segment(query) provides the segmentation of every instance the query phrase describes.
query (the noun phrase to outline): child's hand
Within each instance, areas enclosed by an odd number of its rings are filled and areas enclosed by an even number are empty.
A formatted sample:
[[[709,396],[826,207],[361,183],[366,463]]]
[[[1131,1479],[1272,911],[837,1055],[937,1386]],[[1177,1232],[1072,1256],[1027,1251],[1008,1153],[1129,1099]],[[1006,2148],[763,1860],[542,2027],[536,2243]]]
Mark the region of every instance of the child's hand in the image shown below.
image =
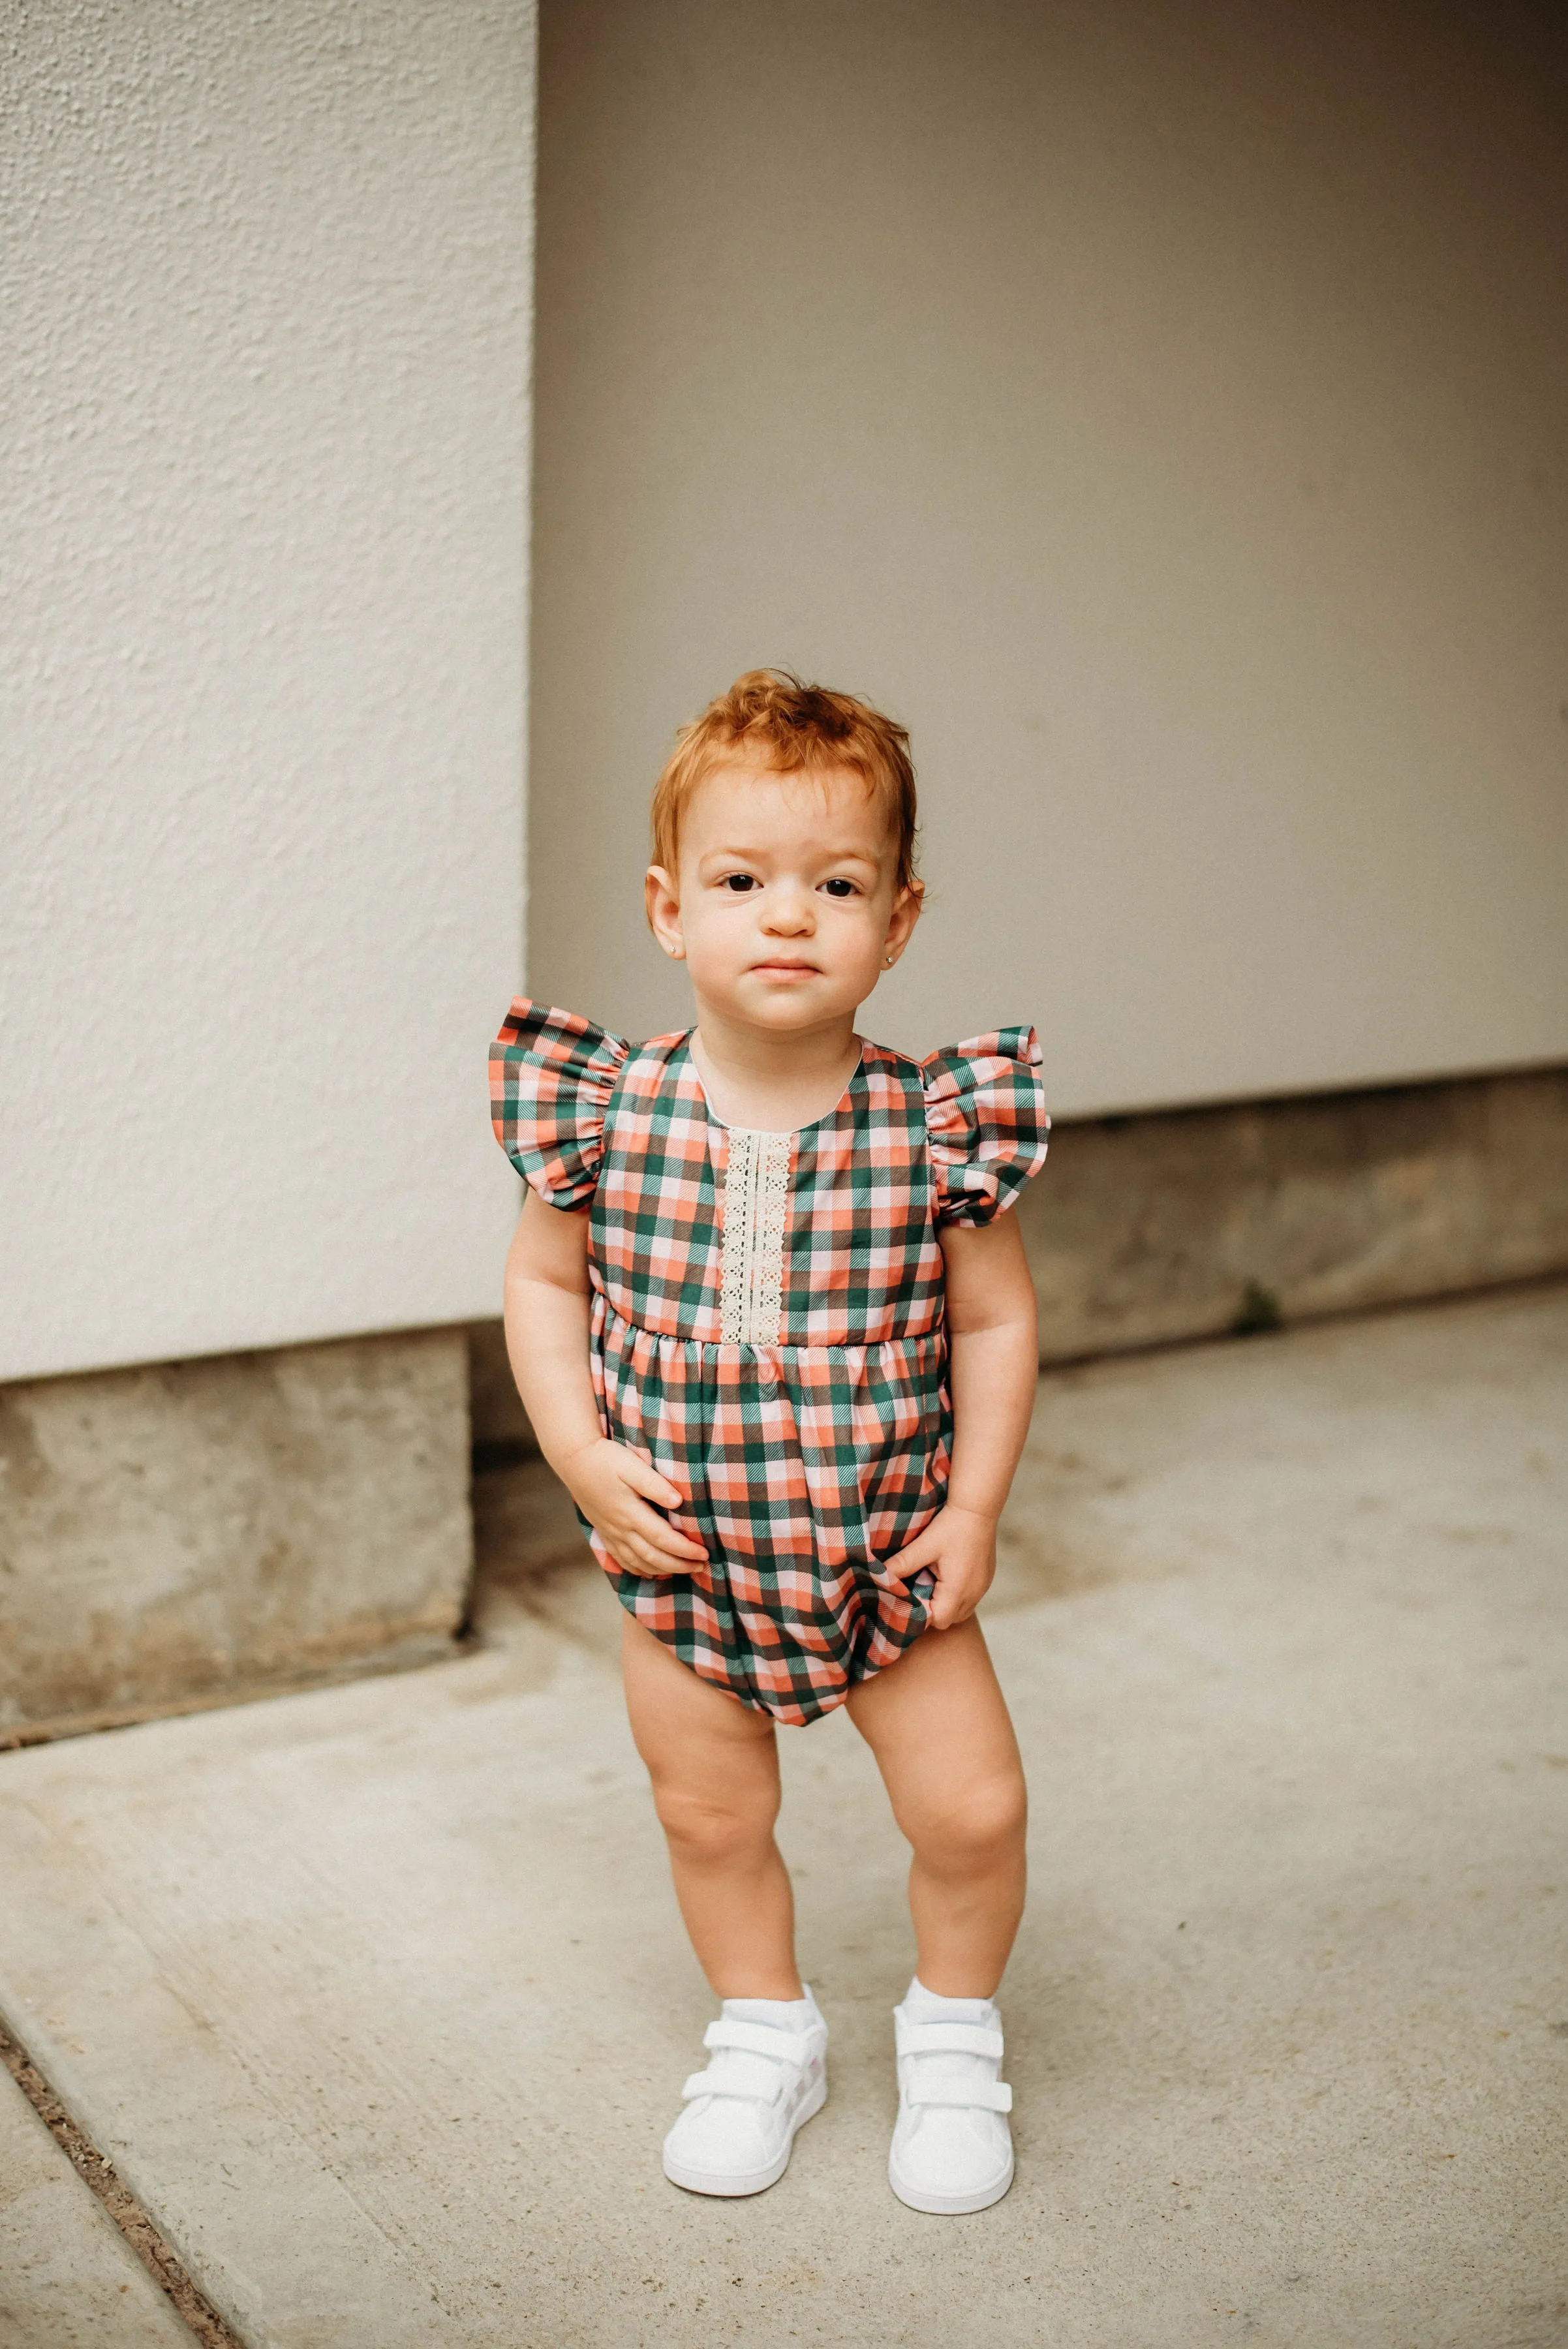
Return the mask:
[[[641,1576],[667,1576],[706,1559],[704,1547],[677,1531],[657,1510],[681,1507],[686,1498],[677,1486],[628,1448],[602,1438],[583,1447],[560,1464],[559,1472],[576,1504],[603,1539],[616,1563],[625,1570]]]
[[[950,1505],[941,1509],[924,1532],[884,1565],[884,1570],[904,1583],[923,1568],[933,1568],[937,1582],[929,1604],[929,1627],[942,1630],[969,1619],[992,1583],[995,1571],[996,1519]]]

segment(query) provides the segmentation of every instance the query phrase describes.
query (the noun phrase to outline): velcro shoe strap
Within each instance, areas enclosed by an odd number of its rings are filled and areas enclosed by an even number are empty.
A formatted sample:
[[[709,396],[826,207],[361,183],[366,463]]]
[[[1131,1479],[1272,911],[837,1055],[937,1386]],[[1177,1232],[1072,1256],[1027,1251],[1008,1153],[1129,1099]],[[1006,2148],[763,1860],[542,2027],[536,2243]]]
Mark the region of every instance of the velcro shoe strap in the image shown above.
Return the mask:
[[[906,2090],[906,2101],[911,2106],[933,2106],[984,2109],[1002,2114],[1011,2113],[1012,2104],[1011,2085],[1002,2082],[956,2085],[926,2085],[917,2081]]]
[[[680,2093],[682,2101],[689,2101],[700,2096],[728,2094],[742,2095],[742,2091],[733,2088],[727,2091],[714,2077],[710,2070],[691,2074],[684,2083]],[[764,2103],[768,2101],[765,2096],[747,2095],[745,2101]]]
[[[683,2102],[702,2095],[728,2097],[762,2106],[778,2105],[799,2075],[791,2068],[779,2067],[767,2084],[759,2083],[753,2075],[749,2081],[740,2080],[710,2068],[689,2075],[680,2091]]]
[[[898,2056],[934,2054],[962,2054],[1001,2060],[1005,2047],[1002,2032],[981,2024],[960,2023],[923,2024],[898,2023],[896,2035]]]
[[[789,2033],[748,2022],[720,2019],[711,2023],[705,2030],[703,2043],[709,2050],[737,2049],[765,2056],[804,2070],[810,2061],[810,2042],[805,2034]]]
[[[743,2105],[777,2105],[789,2075],[781,2071],[772,2088],[761,2088],[760,2085],[746,2088],[736,2079],[726,2079],[722,2074],[714,2080],[711,2072],[687,2072],[680,2101],[688,2106],[695,2095],[732,2095]]]

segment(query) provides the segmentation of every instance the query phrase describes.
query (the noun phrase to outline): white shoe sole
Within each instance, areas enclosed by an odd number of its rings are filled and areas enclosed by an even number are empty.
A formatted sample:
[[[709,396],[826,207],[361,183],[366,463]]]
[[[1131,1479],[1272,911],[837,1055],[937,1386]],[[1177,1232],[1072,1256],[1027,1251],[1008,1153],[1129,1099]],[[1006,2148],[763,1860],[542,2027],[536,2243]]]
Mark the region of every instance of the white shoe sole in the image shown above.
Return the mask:
[[[901,2182],[894,2159],[889,2157],[888,2181],[894,2195],[909,2208],[929,2215],[967,2215],[987,2209],[1005,2196],[1013,2181],[1014,2165],[1011,2153],[1005,2171],[988,2188],[965,2195],[939,2195]]]
[[[803,2125],[821,2110],[826,2100],[827,2089],[826,2076],[812,2090],[791,2123],[789,2133],[779,2155],[765,2167],[747,2173],[710,2173],[690,2168],[663,2156],[664,2175],[673,2183],[686,2190],[709,2196],[737,2198],[753,2195],[767,2189],[783,2176],[791,2158],[794,2135]]]

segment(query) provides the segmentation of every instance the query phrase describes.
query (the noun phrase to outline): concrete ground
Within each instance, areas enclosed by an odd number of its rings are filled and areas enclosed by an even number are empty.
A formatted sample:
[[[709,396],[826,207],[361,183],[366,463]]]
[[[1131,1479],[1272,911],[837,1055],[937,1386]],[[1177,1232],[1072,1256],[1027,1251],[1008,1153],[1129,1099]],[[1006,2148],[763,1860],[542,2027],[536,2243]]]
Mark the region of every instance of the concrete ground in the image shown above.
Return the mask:
[[[190,2349],[190,2333],[6,2072],[0,2068],[0,2345],[7,2349]]]
[[[740,2205],[686,2198],[661,2179],[657,2151],[711,2006],[685,1948],[613,1677],[614,1599],[579,1563],[489,1594],[484,1651],[421,1672],[35,1749],[0,1759],[0,2013],[252,2348],[700,2349],[721,2342],[1032,2349],[1562,2349],[1568,2341],[1568,1977],[1567,1295],[1561,1288],[1056,1373],[1045,1380],[987,1627],[1018,1720],[1034,1788],[1034,1899],[1004,1992],[1020,2174],[1005,2203],[968,2220],[921,2219],[892,2200],[882,2175],[892,2104],[888,2010],[909,1971],[899,1845],[867,1755],[843,1715],[786,1738],[785,1846],[797,1871],[805,1966],[834,2026],[833,2094],[775,2190]],[[553,1509],[535,1472],[483,1496],[492,1541]],[[131,2315],[91,2335],[105,2349],[150,2338]],[[47,2316],[5,2349],[56,2349]]]

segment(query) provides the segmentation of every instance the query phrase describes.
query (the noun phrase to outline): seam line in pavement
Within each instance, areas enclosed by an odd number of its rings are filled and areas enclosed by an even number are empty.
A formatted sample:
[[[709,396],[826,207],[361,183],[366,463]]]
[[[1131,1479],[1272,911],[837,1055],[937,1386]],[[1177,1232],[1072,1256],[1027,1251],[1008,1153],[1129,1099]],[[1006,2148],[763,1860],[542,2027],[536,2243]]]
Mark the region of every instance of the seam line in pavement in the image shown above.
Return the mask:
[[[76,2169],[203,2349],[245,2349],[199,2289],[151,2217],[125,2186],[109,2159],[91,2143],[25,2049],[0,2023],[0,2060]]]

